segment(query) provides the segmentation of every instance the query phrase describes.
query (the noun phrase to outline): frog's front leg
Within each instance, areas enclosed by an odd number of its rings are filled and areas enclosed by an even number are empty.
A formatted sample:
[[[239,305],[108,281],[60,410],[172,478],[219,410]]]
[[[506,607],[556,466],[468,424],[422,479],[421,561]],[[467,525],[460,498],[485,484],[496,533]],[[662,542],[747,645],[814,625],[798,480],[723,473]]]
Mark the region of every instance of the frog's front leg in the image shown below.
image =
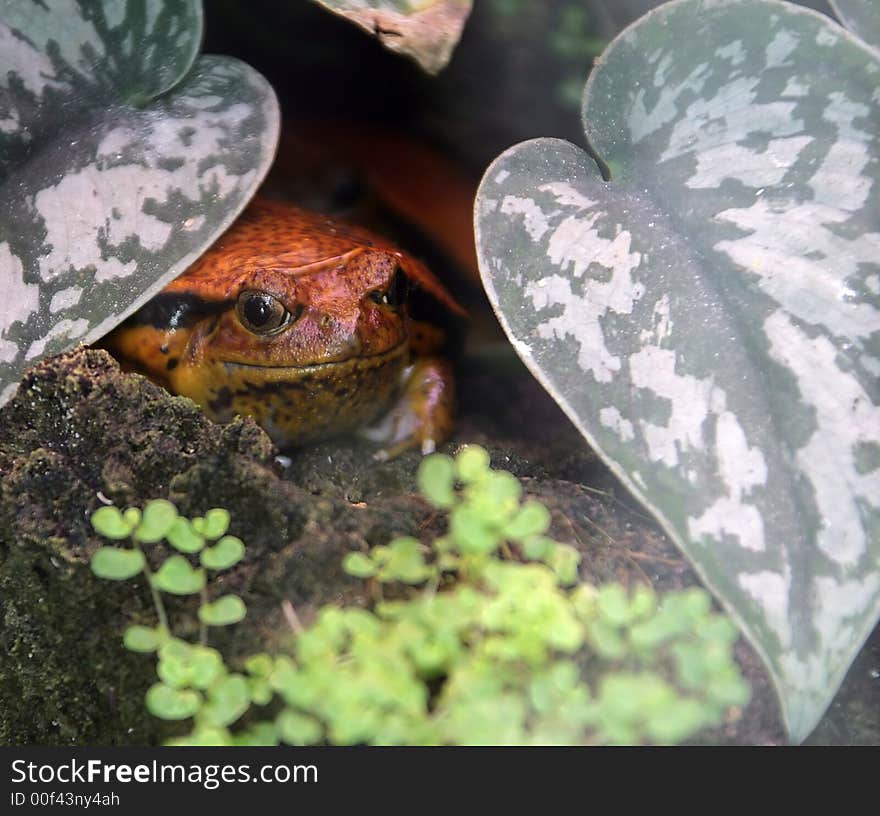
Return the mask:
[[[431,454],[450,434],[453,426],[454,384],[452,367],[445,359],[438,357],[426,357],[417,359],[402,373],[402,392],[397,402],[379,422],[362,432],[365,437],[384,446],[374,457],[382,462],[395,457],[413,447],[419,447],[423,455]]]

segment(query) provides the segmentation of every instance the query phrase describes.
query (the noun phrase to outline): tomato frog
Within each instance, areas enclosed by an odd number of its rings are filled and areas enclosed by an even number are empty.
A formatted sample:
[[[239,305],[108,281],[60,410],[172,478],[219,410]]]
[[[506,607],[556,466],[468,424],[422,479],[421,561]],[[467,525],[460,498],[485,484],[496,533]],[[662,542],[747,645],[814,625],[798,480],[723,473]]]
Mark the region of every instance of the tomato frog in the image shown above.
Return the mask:
[[[416,288],[450,313],[463,314],[463,310],[436,277],[422,263],[366,229],[345,224],[282,202],[258,198],[217,242],[184,273],[105,338],[104,344],[128,370],[138,371],[177,394],[192,398],[214,421],[225,422],[237,414],[252,416],[280,446],[297,445],[357,430],[383,445],[376,458],[389,459],[414,446],[428,454],[450,434],[452,425],[453,377],[450,364],[440,353],[445,338],[442,328],[413,317],[408,295]]]

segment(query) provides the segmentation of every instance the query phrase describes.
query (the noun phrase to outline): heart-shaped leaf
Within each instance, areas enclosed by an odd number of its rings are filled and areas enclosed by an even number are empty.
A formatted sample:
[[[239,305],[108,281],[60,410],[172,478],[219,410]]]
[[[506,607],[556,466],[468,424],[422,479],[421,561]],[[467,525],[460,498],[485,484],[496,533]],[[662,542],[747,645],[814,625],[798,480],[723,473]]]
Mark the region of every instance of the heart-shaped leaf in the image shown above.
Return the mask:
[[[149,501],[143,511],[140,523],[135,533],[137,540],[146,543],[155,543],[161,541],[169,532],[178,518],[177,508],[170,501],[162,499]]]
[[[183,517],[178,516],[174,521],[166,535],[169,542],[174,548],[181,552],[191,554],[198,552],[204,547],[205,539],[195,531],[190,521]]]
[[[140,573],[144,568],[145,560],[142,552],[138,550],[122,549],[111,547],[102,547],[95,552],[91,560],[91,568],[95,575],[104,579],[117,580],[126,580]]]
[[[213,602],[204,604],[198,610],[199,619],[204,623],[211,626],[221,626],[233,624],[242,620],[246,614],[246,607],[243,601],[237,595],[226,595]]]
[[[96,532],[105,537],[114,540],[121,540],[129,537],[134,529],[140,521],[140,513],[136,518],[126,517],[115,506],[104,506],[97,509],[91,516],[91,523]]]
[[[156,683],[146,693],[146,707],[153,715],[166,720],[179,720],[186,719],[194,715],[201,708],[202,700],[198,693],[189,689],[178,689],[168,686],[163,683]]]
[[[168,637],[168,631],[162,627],[148,627],[133,625],[125,629],[124,638],[124,646],[131,651],[137,652],[150,653],[156,651]]]
[[[876,48],[880,48],[880,4],[875,0],[829,0],[830,5],[841,22],[868,44]]]
[[[200,559],[203,566],[215,570],[225,570],[236,564],[244,557],[245,547],[241,540],[233,536],[224,536],[217,544],[204,550],[201,554]]]
[[[226,726],[231,724],[245,713],[249,707],[251,702],[250,691],[246,678],[242,675],[234,674],[225,677],[212,685],[208,692],[208,702],[202,707],[199,718],[201,723],[217,726]]]
[[[203,535],[207,538],[213,540],[218,539],[225,534],[228,529],[230,521],[230,515],[228,511],[222,508],[214,508],[207,511],[203,520]]]
[[[386,48],[414,59],[427,73],[436,74],[447,65],[471,10],[471,0],[314,0],[329,10],[349,20],[378,38]]]
[[[23,369],[44,357],[101,337],[192,263],[243,209],[267,171],[277,141],[279,116],[276,98],[262,76],[232,58],[196,57],[201,37],[201,3],[197,0],[8,0],[0,12],[0,280],[5,296],[0,318],[0,405],[13,395]]]
[[[186,595],[197,593],[205,586],[205,574],[203,569],[194,569],[182,555],[173,555],[164,562],[153,577],[153,583],[159,590],[173,594]]]
[[[874,52],[822,15],[774,0],[678,0],[656,9],[620,35],[601,57],[586,88],[583,115],[588,141],[612,172],[606,183],[588,154],[565,142],[544,138],[513,147],[489,167],[477,196],[476,223],[481,270],[489,297],[519,354],[626,486],[650,508],[765,659],[779,693],[791,737],[799,741],[814,727],[880,612],[880,224],[880,94],[880,62]]]

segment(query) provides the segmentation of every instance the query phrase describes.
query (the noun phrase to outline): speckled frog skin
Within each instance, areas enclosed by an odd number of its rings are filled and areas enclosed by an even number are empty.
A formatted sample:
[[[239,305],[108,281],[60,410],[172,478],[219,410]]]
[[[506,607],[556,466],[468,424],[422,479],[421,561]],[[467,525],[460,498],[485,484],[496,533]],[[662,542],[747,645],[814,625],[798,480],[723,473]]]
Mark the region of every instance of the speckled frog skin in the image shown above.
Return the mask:
[[[447,290],[421,263],[370,232],[280,202],[257,200],[203,257],[106,338],[104,344],[127,367],[200,404],[211,418],[224,423],[237,414],[252,416],[282,446],[296,445],[359,429],[384,446],[377,455],[384,459],[415,446],[428,453],[449,434],[452,426],[453,379],[450,364],[438,354],[444,335],[438,327],[411,319],[406,292],[414,285],[453,312],[463,312]]]

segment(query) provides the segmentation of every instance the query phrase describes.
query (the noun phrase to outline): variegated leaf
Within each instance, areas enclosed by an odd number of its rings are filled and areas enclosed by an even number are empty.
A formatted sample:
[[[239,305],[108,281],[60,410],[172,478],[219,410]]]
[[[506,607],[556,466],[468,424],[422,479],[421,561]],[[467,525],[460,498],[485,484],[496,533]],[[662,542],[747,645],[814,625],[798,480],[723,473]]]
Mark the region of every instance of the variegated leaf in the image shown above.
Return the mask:
[[[875,48],[880,48],[880,2],[876,0],[828,0],[835,13],[842,23],[867,43]]]
[[[201,37],[201,4],[195,0],[41,0],[3,0],[0,10],[0,276],[4,297],[0,312],[0,405],[13,394],[23,369],[43,357],[101,337],[193,262],[242,210],[267,171],[277,141],[279,117],[275,95],[262,77],[240,61],[221,57],[196,57]]]
[[[436,74],[447,65],[471,10],[471,0],[313,0],[331,11],[349,20],[376,37],[389,49],[412,58],[428,73]]]
[[[871,50],[822,15],[774,0],[677,0],[647,15],[619,36],[603,54],[586,87],[583,117],[590,145],[612,170],[607,183],[588,154],[566,142],[542,138],[507,150],[487,171],[478,194],[475,219],[482,276],[491,300],[519,354],[621,479],[653,512],[762,654],[777,686],[790,736],[799,741],[814,727],[880,612],[880,146],[880,64]]]

